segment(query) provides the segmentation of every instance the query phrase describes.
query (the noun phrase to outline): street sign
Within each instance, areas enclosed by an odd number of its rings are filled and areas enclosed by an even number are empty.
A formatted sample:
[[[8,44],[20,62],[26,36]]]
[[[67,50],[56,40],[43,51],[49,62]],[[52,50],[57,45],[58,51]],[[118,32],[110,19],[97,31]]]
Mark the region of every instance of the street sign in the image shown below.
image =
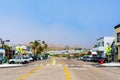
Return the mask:
[[[21,53],[22,49],[21,47],[18,47],[17,50],[19,54]]]
[[[113,49],[109,46],[106,48],[107,52],[109,52]]]

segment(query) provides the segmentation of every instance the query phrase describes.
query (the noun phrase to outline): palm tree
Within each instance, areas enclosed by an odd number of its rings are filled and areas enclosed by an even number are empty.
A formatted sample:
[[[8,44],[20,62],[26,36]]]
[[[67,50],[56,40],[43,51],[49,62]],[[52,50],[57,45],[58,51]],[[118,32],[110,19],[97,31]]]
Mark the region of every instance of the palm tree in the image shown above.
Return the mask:
[[[5,54],[7,58],[8,61],[9,58],[10,53],[11,54],[12,47],[8,46],[10,45],[5,45],[3,46],[5,49]]]
[[[45,43],[45,41],[42,41],[43,46]]]
[[[45,52],[45,51],[48,47],[47,43],[44,41],[42,41],[43,48],[43,52]]]
[[[38,49],[40,45],[39,41],[35,40],[34,42],[30,42],[30,46],[32,47],[33,51],[33,52],[36,56],[37,49]]]
[[[34,42],[30,42],[30,46],[32,47],[33,51],[33,52],[35,55],[40,54],[40,53],[45,51],[46,50],[48,46],[45,41],[40,42],[36,40]]]
[[[45,43],[44,48],[45,52],[48,47],[47,43],[46,45]]]

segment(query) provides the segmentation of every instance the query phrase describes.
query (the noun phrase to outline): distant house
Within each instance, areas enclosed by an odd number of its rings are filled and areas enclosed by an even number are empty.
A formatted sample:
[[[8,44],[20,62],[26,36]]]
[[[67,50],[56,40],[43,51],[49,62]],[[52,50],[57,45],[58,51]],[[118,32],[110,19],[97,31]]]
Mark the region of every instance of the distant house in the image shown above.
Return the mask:
[[[93,48],[93,51],[95,51],[99,54],[97,55],[101,57],[106,57],[107,51],[106,49],[108,45],[109,47],[113,42],[115,38],[116,37],[102,37],[98,39],[97,40],[97,47]]]
[[[97,52],[92,50],[91,49],[88,53],[89,56],[90,54],[93,58],[93,56],[97,56]]]
[[[22,48],[21,54],[28,54],[28,53],[32,54],[32,48],[27,45],[21,45],[23,44],[19,45],[15,45],[14,48],[16,54],[18,54],[18,50],[16,49],[21,48]]]

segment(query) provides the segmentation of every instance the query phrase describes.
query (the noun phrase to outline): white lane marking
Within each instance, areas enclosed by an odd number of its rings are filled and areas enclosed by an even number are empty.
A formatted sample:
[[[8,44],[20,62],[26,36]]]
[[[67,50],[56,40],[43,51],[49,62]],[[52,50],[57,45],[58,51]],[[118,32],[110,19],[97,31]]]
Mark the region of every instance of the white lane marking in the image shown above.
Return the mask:
[[[88,70],[85,68],[69,68],[72,70]]]
[[[62,64],[58,64],[52,65],[53,64],[48,64],[45,66],[50,66],[55,67],[62,66]]]

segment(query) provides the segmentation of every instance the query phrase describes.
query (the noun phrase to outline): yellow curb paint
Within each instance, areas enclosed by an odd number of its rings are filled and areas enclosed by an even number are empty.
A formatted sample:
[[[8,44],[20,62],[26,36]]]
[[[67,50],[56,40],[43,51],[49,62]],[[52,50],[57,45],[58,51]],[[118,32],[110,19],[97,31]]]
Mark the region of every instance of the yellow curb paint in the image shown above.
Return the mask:
[[[43,66],[40,66],[36,68],[29,72],[17,79],[18,80],[23,80],[30,76],[36,72],[43,68]]]
[[[72,78],[68,69],[67,66],[64,65],[64,63],[63,61],[62,63],[64,66],[64,71],[66,76],[66,80],[72,80]]]

